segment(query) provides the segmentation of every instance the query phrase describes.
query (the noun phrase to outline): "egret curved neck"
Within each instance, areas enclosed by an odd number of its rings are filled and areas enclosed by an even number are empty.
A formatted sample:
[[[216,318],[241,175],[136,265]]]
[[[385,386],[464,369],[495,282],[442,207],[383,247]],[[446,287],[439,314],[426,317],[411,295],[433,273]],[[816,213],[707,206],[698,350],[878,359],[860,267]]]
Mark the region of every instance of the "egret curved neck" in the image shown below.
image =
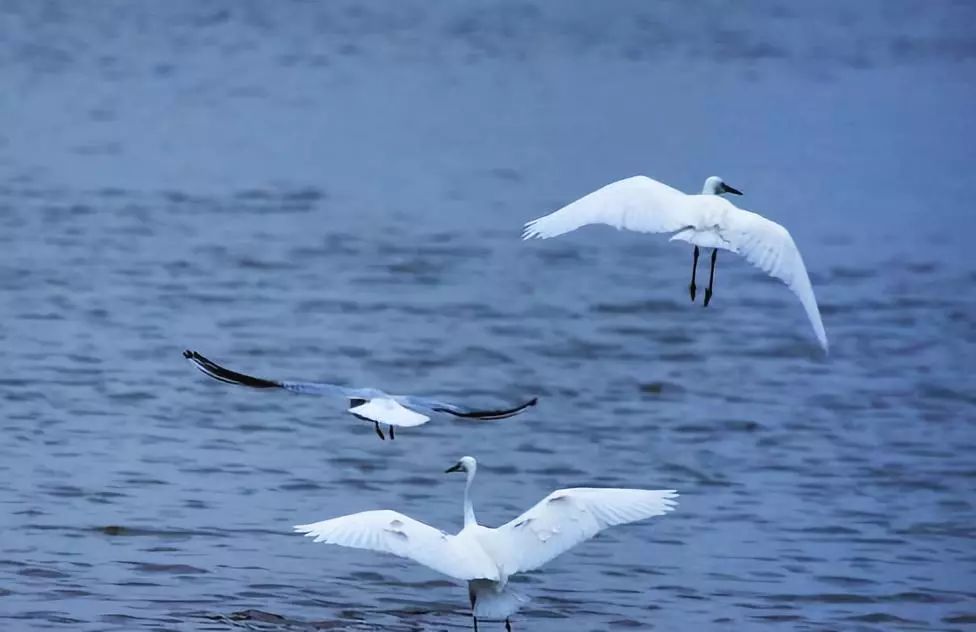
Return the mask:
[[[469,492],[471,486],[476,472],[472,470],[467,472],[467,478],[464,493],[464,527],[475,526],[477,523],[472,503]]]

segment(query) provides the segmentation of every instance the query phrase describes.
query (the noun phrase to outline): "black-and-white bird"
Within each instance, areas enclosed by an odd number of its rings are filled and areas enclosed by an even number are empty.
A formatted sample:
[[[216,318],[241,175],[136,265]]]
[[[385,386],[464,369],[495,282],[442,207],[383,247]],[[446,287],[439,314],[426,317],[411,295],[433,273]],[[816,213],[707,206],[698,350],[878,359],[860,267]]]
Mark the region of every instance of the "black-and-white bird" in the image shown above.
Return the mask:
[[[273,380],[255,377],[228,369],[215,363],[195,351],[185,350],[182,355],[201,371],[211,377],[222,382],[260,389],[283,389],[295,393],[315,395],[329,395],[347,399],[350,406],[348,412],[360,419],[373,423],[376,433],[382,439],[386,439],[379,424],[387,425],[391,441],[395,436],[394,427],[411,427],[423,425],[429,421],[432,414],[441,413],[468,420],[483,421],[499,420],[514,416],[537,404],[537,397],[515,407],[497,410],[481,410],[431,398],[406,395],[392,395],[375,388],[351,388],[328,383]]]
[[[572,488],[556,490],[516,518],[496,529],[478,525],[469,491],[477,470],[477,461],[466,455],[446,472],[463,472],[467,475],[463,503],[464,525],[458,534],[451,535],[393,510],[368,511],[293,527],[318,542],[383,552],[410,559],[457,580],[467,582],[475,632],[480,618],[504,619],[507,632],[512,632],[509,618],[528,600],[510,588],[508,581],[512,575],[536,569],[607,528],[663,515],[676,507],[677,491],[616,488]]]
[[[692,275],[689,290],[692,302],[696,296],[696,271],[701,247],[712,248],[709,284],[705,291],[704,306],[708,305],[712,297],[717,250],[721,249],[735,252],[771,276],[782,281],[800,300],[823,351],[828,351],[828,342],[813,289],[800,253],[788,231],[781,225],[752,212],[738,208],[720,195],[728,193],[742,195],[717,176],[708,177],[700,195],[689,195],[645,176],[634,176],[605,186],[550,214],[528,222],[524,228],[523,239],[555,237],[591,224],[605,224],[616,228],[647,233],[673,233],[670,239],[688,242],[694,246]]]

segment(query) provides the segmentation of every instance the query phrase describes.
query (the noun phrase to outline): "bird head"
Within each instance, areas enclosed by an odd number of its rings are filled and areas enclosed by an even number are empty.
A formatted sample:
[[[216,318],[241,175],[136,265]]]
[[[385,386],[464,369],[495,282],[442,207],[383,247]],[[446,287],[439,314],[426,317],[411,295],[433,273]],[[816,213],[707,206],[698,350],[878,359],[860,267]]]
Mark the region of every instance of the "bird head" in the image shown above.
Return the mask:
[[[464,456],[455,465],[445,471],[445,473],[449,473],[462,471],[468,473],[473,472],[476,467],[476,460],[470,456]]]
[[[721,195],[727,193],[737,195],[743,195],[740,191],[728,185],[719,176],[712,176],[707,178],[703,187],[702,194]]]

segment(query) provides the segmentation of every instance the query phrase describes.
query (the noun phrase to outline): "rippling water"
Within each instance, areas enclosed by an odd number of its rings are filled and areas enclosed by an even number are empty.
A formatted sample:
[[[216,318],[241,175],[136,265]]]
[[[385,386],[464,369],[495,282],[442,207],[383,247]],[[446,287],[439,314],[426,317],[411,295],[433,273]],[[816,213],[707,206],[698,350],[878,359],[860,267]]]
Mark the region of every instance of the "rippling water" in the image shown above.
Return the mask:
[[[462,481],[439,474],[464,453],[482,460],[475,495],[480,520],[492,526],[506,521],[556,487],[590,485],[677,488],[683,496],[675,514],[607,533],[517,582],[534,600],[514,621],[516,630],[631,629],[962,630],[976,623],[974,371],[976,367],[976,267],[971,250],[976,48],[971,4],[950,2],[792,3],[491,3],[53,2],[7,0],[0,9],[0,344],[0,625],[4,630],[467,629],[465,590],[406,560],[318,545],[290,533],[290,525],[372,508],[393,507],[449,531],[460,527]],[[690,252],[665,240],[592,228],[551,242],[520,243],[520,225],[611,180],[643,172],[690,191],[716,172],[747,194],[740,202],[788,225],[807,259],[833,348],[822,358],[797,301],[783,287],[730,256],[721,257],[710,309],[686,300]],[[196,373],[179,356],[185,346],[259,375],[333,380],[495,404],[539,394],[539,408],[503,423],[480,425],[439,420],[384,442],[329,401],[225,387]]]

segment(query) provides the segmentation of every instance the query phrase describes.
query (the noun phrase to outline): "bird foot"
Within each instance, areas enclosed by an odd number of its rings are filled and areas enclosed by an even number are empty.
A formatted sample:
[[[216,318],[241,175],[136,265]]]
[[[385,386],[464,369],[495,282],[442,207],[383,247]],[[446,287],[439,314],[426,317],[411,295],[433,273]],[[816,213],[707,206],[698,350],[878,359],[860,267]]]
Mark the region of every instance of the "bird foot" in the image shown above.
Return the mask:
[[[374,428],[377,434],[381,440],[385,440],[385,437],[378,423],[374,422]]]
[[[506,632],[512,632],[512,627],[510,622],[508,618],[506,618],[505,622],[505,626]]]
[[[702,306],[706,307],[708,306],[712,296],[712,291],[709,287],[705,290],[704,305]]]
[[[391,441],[395,439],[394,426],[390,425],[388,427],[390,438]]]
[[[692,302],[694,302],[696,297],[696,293],[697,287],[694,283],[691,283],[689,287],[690,297]]]

